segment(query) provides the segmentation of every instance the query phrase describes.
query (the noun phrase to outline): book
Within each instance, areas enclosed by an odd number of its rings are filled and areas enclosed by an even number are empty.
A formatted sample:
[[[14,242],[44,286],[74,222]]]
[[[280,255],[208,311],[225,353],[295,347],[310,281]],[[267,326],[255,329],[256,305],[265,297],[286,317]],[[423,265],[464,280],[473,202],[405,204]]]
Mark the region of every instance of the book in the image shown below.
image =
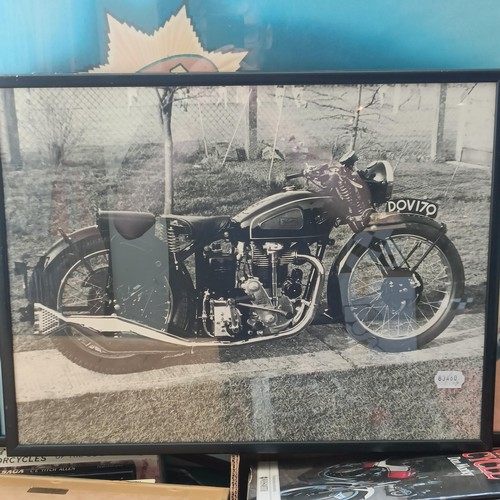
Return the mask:
[[[0,475],[11,474],[60,475],[75,477],[87,477],[111,479],[153,479],[157,482],[162,482],[162,467],[160,455],[129,456],[125,455],[114,456],[9,456],[5,448],[0,448]]]
[[[344,500],[405,498],[435,500],[439,499],[500,498],[500,447],[491,451],[419,457],[372,457],[365,460],[355,459],[301,459],[259,462],[250,468],[247,499],[252,500],[306,499],[311,500],[340,499]]]
[[[131,461],[128,462],[124,461],[115,463],[111,462],[102,462],[74,463],[63,464],[43,465],[12,467],[8,467],[0,469],[0,475],[35,475],[54,476],[77,477],[92,479],[125,480],[135,480],[137,476],[135,463]]]

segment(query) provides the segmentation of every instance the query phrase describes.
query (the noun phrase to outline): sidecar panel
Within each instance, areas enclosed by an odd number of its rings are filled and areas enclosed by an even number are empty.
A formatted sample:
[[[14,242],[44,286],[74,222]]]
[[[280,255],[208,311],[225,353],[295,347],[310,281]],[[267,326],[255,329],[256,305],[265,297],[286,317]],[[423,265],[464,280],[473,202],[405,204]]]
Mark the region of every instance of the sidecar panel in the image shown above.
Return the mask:
[[[52,283],[54,274],[58,274],[62,259],[70,264],[85,255],[86,242],[94,240],[100,241],[100,247],[110,249],[114,269],[117,275],[137,283],[154,276],[167,273],[169,264],[166,245],[155,237],[154,230],[155,217],[151,214],[139,214],[131,212],[119,214],[109,212],[100,214],[98,221],[98,226],[92,226],[78,230],[57,241],[39,260],[33,269],[33,273],[29,284],[26,288],[26,296],[30,303],[41,302],[48,296],[52,296],[55,292]]]

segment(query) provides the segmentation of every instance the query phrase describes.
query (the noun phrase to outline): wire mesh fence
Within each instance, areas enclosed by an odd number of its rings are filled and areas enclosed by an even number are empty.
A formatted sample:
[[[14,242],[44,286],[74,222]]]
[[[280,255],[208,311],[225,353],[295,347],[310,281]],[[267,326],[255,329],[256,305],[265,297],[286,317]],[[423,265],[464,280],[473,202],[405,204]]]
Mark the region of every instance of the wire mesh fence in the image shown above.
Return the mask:
[[[176,157],[184,160],[213,155],[225,156],[230,159],[239,158],[236,153],[242,149],[248,157],[252,145],[258,156],[268,146],[277,148],[283,155],[299,153],[313,157],[329,157],[332,151],[337,154],[355,146],[362,156],[417,159],[422,160],[432,159],[437,123],[436,109],[439,103],[439,85],[377,85],[325,86],[204,87],[177,88],[172,114],[172,128]],[[42,161],[79,159],[90,148],[101,151],[107,162],[116,167],[131,149],[147,151],[151,144],[163,144],[162,125],[157,89],[151,88],[79,88],[73,89],[49,88],[45,89],[17,89],[15,96],[19,140],[23,154],[36,153]],[[444,118],[444,159],[455,159],[460,107],[466,98],[475,97],[473,84],[447,85]]]
[[[187,169],[206,165],[220,169],[225,162],[241,162],[247,170],[253,169],[251,161],[280,162],[285,170],[296,171],[298,164],[331,161],[354,147],[362,162],[383,158],[399,161],[461,160],[488,163],[493,139],[482,137],[480,123],[494,119],[489,104],[494,90],[492,86],[478,86],[471,83],[440,85],[347,85],[190,87],[176,88],[170,116],[162,115],[159,98],[161,89],[141,87],[3,89],[0,96],[1,149],[3,162],[15,172],[8,179],[15,191],[24,192],[22,203],[9,209],[41,214],[59,214],[50,227],[74,227],[86,221],[92,223],[97,208],[138,209],[160,213],[163,209],[165,119],[171,123],[173,146],[173,169],[195,178],[196,171]],[[30,174],[26,175],[24,166],[28,165]],[[191,209],[187,200],[183,209]],[[198,202],[197,212],[204,213]]]

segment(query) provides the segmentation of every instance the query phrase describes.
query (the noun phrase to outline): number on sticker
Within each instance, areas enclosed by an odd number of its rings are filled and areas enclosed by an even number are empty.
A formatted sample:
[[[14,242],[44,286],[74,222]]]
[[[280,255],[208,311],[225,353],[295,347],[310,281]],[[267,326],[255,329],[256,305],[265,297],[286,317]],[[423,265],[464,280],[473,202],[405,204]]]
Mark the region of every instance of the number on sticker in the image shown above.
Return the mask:
[[[465,381],[465,377],[461,371],[438,371],[434,378],[435,383],[438,389],[457,388],[461,388]]]

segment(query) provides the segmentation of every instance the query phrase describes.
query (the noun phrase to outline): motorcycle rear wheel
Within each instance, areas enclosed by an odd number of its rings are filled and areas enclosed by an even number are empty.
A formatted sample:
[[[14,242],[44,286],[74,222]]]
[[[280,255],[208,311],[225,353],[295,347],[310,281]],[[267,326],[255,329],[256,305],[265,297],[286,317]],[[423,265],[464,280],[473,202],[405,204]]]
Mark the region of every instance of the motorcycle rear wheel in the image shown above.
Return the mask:
[[[181,359],[187,350],[175,346],[118,332],[113,335],[105,335],[85,328],[67,325],[64,329],[52,336],[56,348],[66,357],[80,366],[100,373],[113,374],[124,374],[156,369],[173,364]],[[73,314],[85,314],[96,315],[105,314],[105,291],[109,273],[108,251],[104,246],[102,239],[97,235],[75,243],[73,249],[69,248],[57,256],[50,266],[50,278],[51,288],[54,292],[46,305],[66,315]],[[194,313],[191,299],[193,286],[190,276],[183,267],[178,270],[171,269],[168,276],[146,288],[138,286],[133,290],[138,298],[128,306],[132,314],[145,310],[150,312],[143,317],[131,318],[157,329],[164,329],[178,334],[189,331]],[[141,304],[141,296],[146,297]],[[144,309],[147,301],[148,309]]]
[[[382,352],[400,352],[419,349],[437,337],[451,322],[462,299],[464,290],[464,270],[458,251],[449,238],[434,227],[414,223],[402,228],[392,230],[389,235],[384,231],[375,232],[370,239],[366,238],[355,245],[339,273],[339,283],[345,323],[348,334],[363,345]]]

